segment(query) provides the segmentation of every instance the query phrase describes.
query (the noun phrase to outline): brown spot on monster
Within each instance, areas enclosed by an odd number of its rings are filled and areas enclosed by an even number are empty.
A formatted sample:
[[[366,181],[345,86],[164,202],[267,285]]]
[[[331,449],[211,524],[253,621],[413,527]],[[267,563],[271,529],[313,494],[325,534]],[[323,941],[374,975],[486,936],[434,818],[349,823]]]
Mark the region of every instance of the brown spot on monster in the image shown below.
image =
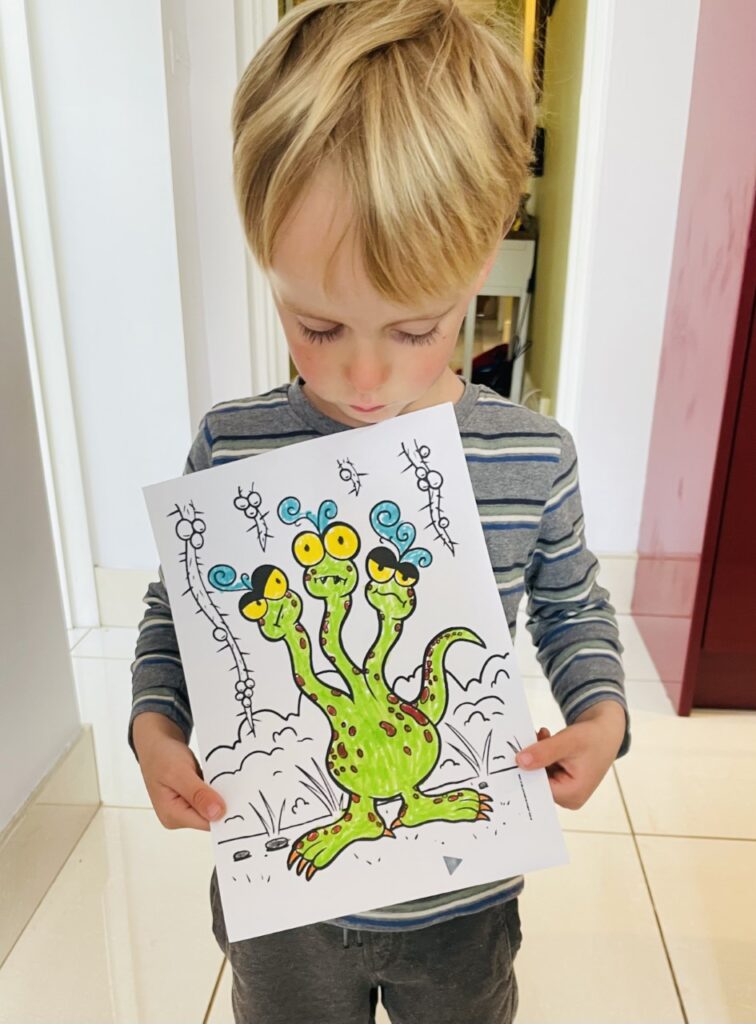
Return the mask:
[[[350,768],[350,770],[351,772],[356,774],[358,771],[357,767],[355,765],[351,765]]]
[[[296,623],[295,627],[296,631],[300,633],[304,632],[304,628],[302,624],[300,623]]]
[[[427,702],[429,697],[429,690],[427,686],[424,686],[421,692],[420,698],[420,702],[423,703]]]
[[[332,830],[333,834],[338,834],[341,830],[341,826],[337,825],[335,825]]]
[[[389,736],[394,736],[397,731],[395,727],[391,724],[385,721],[381,721],[378,726],[383,729],[387,734]]]
[[[429,743],[433,742],[433,736],[430,730],[426,729],[425,729],[423,734],[426,741]]]
[[[309,696],[309,698],[314,702],[318,702],[318,698],[315,693],[311,693],[307,695]]]
[[[404,746],[403,749],[404,753],[408,755],[409,756],[411,756],[412,752],[410,748],[408,746]]]
[[[348,822],[352,820],[352,814],[348,812],[344,814],[344,820]]]
[[[400,712],[396,712],[396,718],[399,720],[403,720],[405,716]]]
[[[400,706],[402,711],[414,719],[419,725],[425,725],[428,723],[428,719],[423,713],[413,706],[402,702]]]
[[[307,640],[303,637],[301,637],[299,642],[300,648],[304,649],[307,645]]]
[[[394,631],[396,632],[400,632],[402,628],[401,622],[397,622],[394,626]]]
[[[448,797],[448,798],[450,802],[454,802],[458,799],[458,795],[457,794],[453,794]]]
[[[367,816],[369,821],[374,822],[376,821],[376,817],[374,813],[370,812],[369,811]]]
[[[340,742],[337,747],[337,752],[342,759],[347,757],[347,750],[345,744],[342,742]]]
[[[343,696],[343,695],[342,691],[335,689],[331,689],[331,692],[334,696],[339,697]]]
[[[352,803],[360,803],[361,799],[361,796],[357,794],[352,794]]]
[[[435,798],[434,797],[433,803],[437,805],[442,803],[443,799],[439,797]]]
[[[361,671],[357,666],[353,666],[353,674],[357,675],[361,675]]]
[[[302,676],[298,674],[295,674],[295,681],[297,686],[302,687],[306,684]]]
[[[336,714],[336,709],[332,705],[328,705],[327,708],[327,713],[330,715],[335,716]]]
[[[387,697],[387,699],[390,703],[394,704],[398,704],[399,703],[399,699],[395,694],[391,693],[389,693]]]
[[[373,678],[376,680],[379,680],[380,678],[380,677],[379,673],[375,673]]]
[[[307,835],[307,840],[309,841],[313,841],[317,838],[318,834],[317,831],[313,831]]]
[[[364,757],[364,751],[360,748],[358,748],[356,752],[357,756],[360,758]]]
[[[298,849],[296,850],[302,849],[303,845],[303,843],[301,840],[297,841],[293,849]]]
[[[413,730],[411,730],[411,726],[409,724],[405,724],[404,727],[404,731],[409,733]]]
[[[348,732],[350,736],[355,736],[357,731],[355,726],[350,726]]]

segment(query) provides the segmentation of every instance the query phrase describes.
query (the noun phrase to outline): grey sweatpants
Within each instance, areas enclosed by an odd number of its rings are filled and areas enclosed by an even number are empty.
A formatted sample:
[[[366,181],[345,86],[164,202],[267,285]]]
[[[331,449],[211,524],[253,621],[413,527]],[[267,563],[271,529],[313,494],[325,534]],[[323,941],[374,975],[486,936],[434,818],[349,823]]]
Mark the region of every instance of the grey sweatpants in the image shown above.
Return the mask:
[[[512,1024],[518,1004],[513,962],[522,940],[516,899],[479,912],[412,931],[385,932],[345,930],[328,923],[310,925],[262,937],[228,943],[215,868],[210,883],[213,933],[232,970],[232,1002],[235,1024],[359,1024],[374,1022],[378,988],[392,1024]]]

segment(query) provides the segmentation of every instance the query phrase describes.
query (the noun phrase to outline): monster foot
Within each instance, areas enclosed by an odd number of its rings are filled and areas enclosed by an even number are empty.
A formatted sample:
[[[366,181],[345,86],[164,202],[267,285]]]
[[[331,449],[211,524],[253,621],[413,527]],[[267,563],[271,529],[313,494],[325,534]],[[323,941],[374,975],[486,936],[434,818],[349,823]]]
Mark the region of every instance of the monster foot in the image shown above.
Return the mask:
[[[366,799],[353,798],[353,801],[345,813],[330,825],[311,830],[301,836],[294,844],[287,862],[289,868],[296,867],[297,874],[305,873],[308,882],[317,871],[326,867],[350,844],[359,840],[374,840],[386,835],[393,837],[393,832],[386,828],[383,821],[376,811],[374,802]]]
[[[490,820],[491,806],[491,797],[471,789],[454,789],[447,792],[429,796],[416,790],[407,795],[403,795],[403,805],[391,828],[393,829],[403,825],[409,827],[420,825],[432,821],[463,821]]]

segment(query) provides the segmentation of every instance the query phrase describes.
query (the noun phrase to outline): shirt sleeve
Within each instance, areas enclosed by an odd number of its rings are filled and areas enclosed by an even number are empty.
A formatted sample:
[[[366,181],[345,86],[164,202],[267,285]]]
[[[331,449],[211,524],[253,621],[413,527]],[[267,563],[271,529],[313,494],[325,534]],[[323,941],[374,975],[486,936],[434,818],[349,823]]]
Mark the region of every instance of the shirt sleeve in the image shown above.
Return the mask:
[[[146,609],[138,628],[134,662],[130,665],[132,680],[132,705],[128,728],[128,743],[138,761],[133,739],[133,724],[136,717],[143,712],[157,712],[165,715],[181,728],[188,744],[193,728],[193,719],[168,595],[161,566],[158,566],[158,580],[150,583],[143,599]],[[212,440],[205,415],[202,420],[189,452],[183,472],[185,474],[211,467]]]
[[[527,627],[536,646],[536,655],[568,725],[592,705],[604,700],[614,700],[624,708],[626,719],[626,729],[617,757],[624,756],[630,745],[629,714],[625,694],[621,643],[614,609],[609,600],[609,592],[596,582],[600,567],[597,557],[586,546],[584,517],[580,493],[577,456],[573,439],[569,431],[560,426],[563,441],[560,458],[549,496],[545,504],[536,545],[525,573]]]

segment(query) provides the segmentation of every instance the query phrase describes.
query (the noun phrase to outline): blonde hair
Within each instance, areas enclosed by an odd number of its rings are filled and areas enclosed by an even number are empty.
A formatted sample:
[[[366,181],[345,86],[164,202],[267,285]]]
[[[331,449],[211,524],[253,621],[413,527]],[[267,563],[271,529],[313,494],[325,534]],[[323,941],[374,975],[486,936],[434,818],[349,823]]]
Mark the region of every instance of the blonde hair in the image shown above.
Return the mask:
[[[368,279],[382,296],[401,305],[452,292],[473,281],[515,215],[529,175],[534,127],[534,92],[516,44],[495,29],[508,23],[500,16],[475,20],[462,11],[459,0],[308,0],[287,13],[250,62],[237,86],[232,109],[234,190],[249,248],[264,271],[270,269],[277,233],[316,170],[326,161],[335,161],[354,212],[352,220]]]

